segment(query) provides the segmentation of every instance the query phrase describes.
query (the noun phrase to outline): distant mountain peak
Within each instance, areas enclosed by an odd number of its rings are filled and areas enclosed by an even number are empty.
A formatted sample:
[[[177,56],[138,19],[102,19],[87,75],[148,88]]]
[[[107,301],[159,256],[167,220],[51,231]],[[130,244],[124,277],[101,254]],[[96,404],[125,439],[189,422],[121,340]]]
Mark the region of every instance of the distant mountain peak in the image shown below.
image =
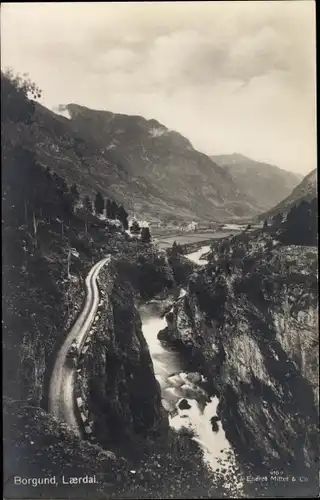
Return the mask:
[[[39,106],[37,119],[46,126],[39,129],[42,135],[38,144],[38,153],[44,163],[47,163],[47,150],[50,144],[50,167],[64,173],[71,183],[77,182],[81,191],[92,194],[99,190],[106,196],[126,205],[127,209],[132,210],[141,215],[158,220],[185,220],[208,221],[217,220],[224,221],[237,218],[252,217],[270,208],[270,203],[264,206],[256,193],[249,193],[241,187],[234,174],[234,170],[219,165],[219,161],[212,161],[209,156],[196,150],[188,139],[176,131],[170,129],[155,119],[147,119],[141,116],[121,114],[103,110],[95,110],[73,103],[59,106],[59,114],[69,113],[69,120]],[[235,152],[232,156],[242,166],[250,159]],[[262,190],[268,194],[268,200],[276,185],[272,181],[271,186]],[[283,197],[283,181],[280,181],[280,188]],[[255,176],[250,174],[249,179]]]
[[[122,114],[104,110],[95,110],[73,103],[60,106],[60,112],[68,112],[71,118],[66,126],[70,126],[70,133],[83,140],[83,144],[77,142],[77,152],[83,167],[68,162],[68,176],[79,179],[81,167],[86,169],[82,184],[99,186],[100,190],[106,194],[112,193],[113,198],[123,203],[127,200],[127,207],[143,215],[148,214],[161,219],[174,217],[181,220],[223,220],[254,215],[259,212],[248,197],[241,192],[228,172],[210,159],[207,155],[195,149],[187,138],[178,132],[167,127],[154,118],[149,119],[141,116]]]
[[[252,200],[253,203],[260,207],[262,213],[274,207],[278,203],[286,196],[290,194],[292,190],[301,180],[303,176],[282,169],[272,164],[256,161],[239,153],[228,154],[211,156],[211,159],[221,166],[231,175],[242,192],[246,193]]]
[[[245,161],[249,160],[249,158],[240,153],[234,152],[234,153],[230,155],[233,160],[238,161]]]

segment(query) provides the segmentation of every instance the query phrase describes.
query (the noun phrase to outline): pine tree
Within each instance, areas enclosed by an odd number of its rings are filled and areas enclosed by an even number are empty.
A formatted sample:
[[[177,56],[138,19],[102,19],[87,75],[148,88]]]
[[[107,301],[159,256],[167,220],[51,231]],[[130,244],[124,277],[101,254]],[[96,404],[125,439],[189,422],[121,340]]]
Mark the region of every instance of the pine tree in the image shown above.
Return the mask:
[[[175,240],[172,246],[171,253],[173,256],[177,256],[177,255],[182,253],[182,249],[181,245],[177,244],[177,243]]]
[[[141,240],[145,243],[150,243],[151,239],[151,235],[149,227],[143,227],[141,230]]]
[[[97,192],[95,199],[94,206],[96,214],[103,214],[103,213],[105,206],[105,201],[103,197],[100,192]]]
[[[118,207],[116,202],[114,201],[112,201],[111,204],[111,215],[112,213],[111,218],[113,219],[117,218],[118,212]]]
[[[134,220],[130,228],[131,233],[135,234],[139,234],[141,230],[141,229],[137,221],[135,220]]]
[[[265,219],[263,225],[263,229],[267,229],[268,227],[268,221],[269,220]]]
[[[70,193],[71,200],[73,212],[75,212],[76,205],[77,205],[80,199],[80,195],[77,188],[76,184],[74,184],[71,186]]]
[[[75,202],[78,202],[80,198],[80,197],[76,184],[74,184],[72,185],[70,190],[73,197],[74,198]]]
[[[281,212],[280,212],[273,217],[272,222],[272,226],[276,227],[274,228],[279,228],[282,224],[282,220],[283,216]]]
[[[93,209],[92,201],[88,195],[87,194],[84,198],[83,203],[84,208],[89,212],[92,213]]]
[[[85,217],[85,234],[89,233],[88,232],[88,213],[93,213],[93,204],[89,196],[87,194],[84,198],[83,203],[84,209],[86,210]]]
[[[120,205],[118,209],[118,215],[119,219],[122,223],[125,230],[129,229],[128,228],[128,213],[122,205]]]
[[[112,218],[112,208],[111,201],[112,200],[106,199],[106,215],[108,218]]]

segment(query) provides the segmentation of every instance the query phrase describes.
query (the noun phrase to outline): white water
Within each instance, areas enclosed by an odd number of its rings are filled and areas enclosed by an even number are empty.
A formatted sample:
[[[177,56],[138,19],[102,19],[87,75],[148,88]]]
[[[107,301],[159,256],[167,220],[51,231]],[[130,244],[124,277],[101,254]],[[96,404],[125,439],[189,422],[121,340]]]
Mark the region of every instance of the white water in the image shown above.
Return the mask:
[[[186,255],[187,258],[193,262],[197,264],[201,265],[206,263],[206,261],[202,256],[210,251],[210,246],[204,246],[197,250],[197,251]]]
[[[212,397],[208,402],[208,397],[201,385],[201,381],[194,383],[189,379],[189,374],[184,372],[178,353],[165,348],[157,338],[158,332],[167,326],[166,319],[160,317],[159,305],[153,302],[141,308],[142,327],[144,335],[148,344],[153,364],[155,375],[161,387],[162,403],[169,414],[169,422],[171,427],[177,430],[184,428],[190,429],[195,433],[193,438],[203,450],[205,462],[214,470],[219,467],[217,460],[226,458],[221,450],[231,450],[220,421],[217,422],[219,428],[216,433],[212,429],[210,419],[218,414],[216,412],[219,401],[217,397]],[[186,256],[191,260],[200,264],[205,264],[204,260],[199,258],[205,253],[209,251],[211,247],[205,246],[199,250]],[[179,403],[182,399],[187,399],[190,409],[179,409]],[[186,291],[182,290],[179,297],[184,295]]]
[[[245,229],[246,226],[244,225],[237,224],[233,224],[229,223],[231,224],[225,224],[223,227],[224,230],[235,230],[239,231]]]

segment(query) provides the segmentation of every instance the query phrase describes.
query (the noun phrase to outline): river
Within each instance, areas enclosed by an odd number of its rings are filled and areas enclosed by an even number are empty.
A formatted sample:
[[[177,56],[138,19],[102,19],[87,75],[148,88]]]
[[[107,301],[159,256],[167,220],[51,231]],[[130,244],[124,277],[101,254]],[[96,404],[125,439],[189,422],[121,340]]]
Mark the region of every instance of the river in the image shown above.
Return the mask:
[[[233,229],[224,230],[199,233],[200,232],[193,232],[180,234],[168,235],[167,236],[163,235],[153,238],[153,240],[158,246],[160,248],[164,250],[169,248],[173,246],[174,241],[178,244],[183,245],[195,243],[207,240],[212,240],[227,237],[233,234],[235,234],[240,231],[233,228]]]
[[[140,312],[142,320],[142,327],[144,335],[148,344],[153,364],[155,375],[161,387],[162,403],[169,415],[169,423],[172,428],[178,430],[184,427],[193,431],[193,438],[202,448],[205,462],[214,470],[220,467],[217,459],[225,459],[225,451],[232,451],[221,424],[217,416],[217,408],[219,401],[217,397],[209,398],[204,389],[205,379],[198,374],[187,372],[180,357],[177,352],[165,348],[157,338],[158,332],[166,327],[166,319],[160,317],[160,303],[152,302],[141,307]],[[197,264],[205,264],[206,260],[200,257],[209,251],[210,246],[204,246],[197,251],[185,256]],[[212,428],[211,417],[216,417],[215,432]],[[178,407],[184,398],[189,403],[182,408]],[[186,293],[181,290],[180,296]]]

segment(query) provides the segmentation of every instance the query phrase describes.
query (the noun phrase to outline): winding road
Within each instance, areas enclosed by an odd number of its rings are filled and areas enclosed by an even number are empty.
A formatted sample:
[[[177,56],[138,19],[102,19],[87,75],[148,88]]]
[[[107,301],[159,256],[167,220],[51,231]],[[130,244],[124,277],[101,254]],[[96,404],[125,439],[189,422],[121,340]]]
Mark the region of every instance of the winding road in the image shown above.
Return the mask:
[[[105,264],[110,263],[111,256],[109,255],[92,267],[85,281],[86,291],[86,298],[83,308],[74,325],[71,329],[59,351],[56,358],[49,386],[49,396],[48,409],[58,420],[66,422],[69,426],[78,436],[82,435],[76,415],[74,392],[77,366],[71,367],[67,359],[67,355],[73,341],[75,340],[79,351],[82,349],[95,317],[99,304],[99,292],[97,284],[97,278],[101,269]]]

